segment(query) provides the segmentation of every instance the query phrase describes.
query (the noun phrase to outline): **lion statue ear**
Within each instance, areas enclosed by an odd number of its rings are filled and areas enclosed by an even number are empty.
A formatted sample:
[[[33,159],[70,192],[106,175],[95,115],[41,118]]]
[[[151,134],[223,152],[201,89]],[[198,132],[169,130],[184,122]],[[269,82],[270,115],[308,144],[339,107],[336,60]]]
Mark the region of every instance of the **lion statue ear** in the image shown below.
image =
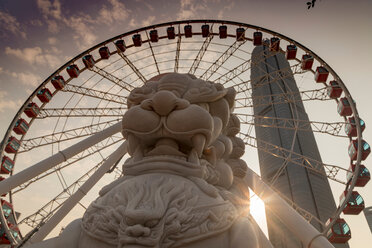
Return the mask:
[[[236,92],[234,88],[230,87],[231,88],[227,88],[227,94],[225,95],[225,99],[226,99],[229,105],[230,109],[233,109],[234,108],[235,100]]]

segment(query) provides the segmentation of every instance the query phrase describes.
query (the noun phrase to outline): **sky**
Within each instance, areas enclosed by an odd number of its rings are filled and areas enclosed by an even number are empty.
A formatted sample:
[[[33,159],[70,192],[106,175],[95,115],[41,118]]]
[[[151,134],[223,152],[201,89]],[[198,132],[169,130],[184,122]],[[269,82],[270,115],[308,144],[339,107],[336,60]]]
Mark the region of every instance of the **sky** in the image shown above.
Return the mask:
[[[294,39],[309,48],[329,64],[342,79],[356,102],[359,115],[365,120],[367,128],[363,134],[364,140],[371,140],[372,132],[368,125],[372,122],[369,98],[372,90],[370,79],[372,65],[370,44],[372,44],[372,19],[370,15],[372,8],[372,2],[368,0],[353,1],[339,0],[318,0],[313,8],[307,9],[306,0],[264,0],[260,1],[208,0],[155,0],[151,1],[141,0],[83,0],[79,1],[67,0],[2,0],[0,4],[0,138],[4,135],[15,114],[28,97],[41,82],[67,61],[96,44],[127,31],[157,23],[189,19],[219,19],[247,23],[270,29]],[[352,248],[363,247],[372,242],[372,237],[363,214],[347,217],[353,236],[349,244]],[[364,197],[367,206],[372,206],[371,183],[366,188],[358,190]],[[368,168],[370,159],[364,163]]]

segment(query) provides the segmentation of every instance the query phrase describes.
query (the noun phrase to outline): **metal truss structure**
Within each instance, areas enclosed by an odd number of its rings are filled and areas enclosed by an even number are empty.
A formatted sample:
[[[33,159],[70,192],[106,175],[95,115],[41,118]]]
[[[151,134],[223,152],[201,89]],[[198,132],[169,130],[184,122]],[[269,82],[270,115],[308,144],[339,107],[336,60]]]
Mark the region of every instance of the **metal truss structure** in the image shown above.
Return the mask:
[[[304,167],[316,174],[323,175],[344,186],[350,195],[353,189],[361,160],[361,150],[358,151],[354,175],[351,180],[346,180],[346,173],[352,173],[349,169],[338,165],[350,163],[346,155],[340,157],[345,163],[334,161],[322,150],[324,163],[261,140],[257,140],[254,133],[254,125],[314,133],[318,139],[326,142],[351,141],[342,131],[347,123],[347,119],[334,113],[329,115],[329,119],[322,119],[311,111],[312,106],[333,106],[333,110],[340,100],[330,98],[328,94],[330,87],[327,83],[315,83],[313,78],[315,73],[315,69],[303,70],[301,66],[301,55],[308,54],[315,59],[314,64],[326,68],[331,79],[338,82],[350,104],[357,126],[357,142],[361,148],[362,136],[358,113],[355,104],[343,82],[332,68],[312,51],[301,44],[279,33],[249,24],[215,20],[189,20],[159,24],[142,28],[125,33],[98,44],[77,56],[58,69],[37,87],[20,109],[9,126],[0,147],[0,156],[8,155],[15,163],[14,170],[4,182],[0,182],[0,191],[4,188],[5,182],[17,177],[17,182],[7,190],[6,200],[12,203],[14,207],[13,216],[21,231],[18,237],[13,236],[9,228],[5,228],[6,235],[14,247],[25,241],[24,237],[40,240],[55,228],[59,229],[67,223],[60,223],[56,213],[62,211],[65,217],[77,205],[81,205],[81,212],[87,206],[81,202],[82,197],[98,182],[107,171],[116,177],[121,176],[121,170],[115,167],[122,159],[125,153],[114,151],[120,144],[124,147],[123,138],[117,129],[109,135],[101,135],[108,130],[119,127],[121,118],[127,109],[127,97],[132,90],[142,85],[153,76],[169,72],[190,73],[199,78],[221,84],[227,87],[234,87],[236,91],[235,114],[240,119],[241,129],[240,136],[246,144],[246,151],[255,153],[260,150],[283,159],[282,169],[289,163]],[[285,45],[296,45],[298,54],[290,63],[288,70],[271,72],[260,79],[258,84],[252,85],[250,71],[252,67],[251,54],[253,47],[253,32],[263,32],[264,41],[274,37],[280,38],[281,44],[278,53],[285,53]],[[302,101],[309,112],[310,122],[298,119],[266,117],[253,113],[253,105],[261,105],[270,109],[274,105],[294,103]],[[256,97],[252,97],[252,88],[274,83],[286,77],[295,77],[300,92],[284,92],[280,94]],[[325,227],[325,233],[333,223],[327,225],[282,195],[286,202],[309,222],[315,220]],[[37,172],[32,178],[24,179],[17,175],[30,168],[51,160],[57,163]],[[26,195],[37,195],[47,185],[59,185],[43,196],[31,201],[27,209],[22,208],[20,201]],[[18,135],[14,133],[13,129],[20,118],[26,119],[30,125],[26,134]],[[20,148],[14,153],[4,152],[8,139],[14,135],[20,142]],[[52,93],[53,97],[49,103],[41,102],[37,97],[38,92],[44,88],[54,89]],[[27,117],[24,111],[29,103],[36,103],[41,107],[35,117]],[[55,89],[50,81],[57,75],[64,76],[66,84],[62,89]],[[71,153],[71,146],[76,148],[92,137],[100,137],[100,141],[95,141],[79,152]],[[66,68],[74,63],[81,68],[79,77],[73,78],[66,72]],[[86,68],[81,59],[88,54],[95,56],[95,64]],[[98,49],[106,45],[110,51],[110,58],[106,60],[99,56]],[[227,39],[219,38],[218,27],[225,24],[228,29]],[[148,31],[158,29],[159,36],[157,42],[151,42]],[[134,45],[132,39],[133,34],[140,34],[143,42],[140,47]],[[193,37],[186,37],[183,29],[185,25],[193,25]],[[115,42],[122,39],[127,44],[123,53],[116,47]],[[169,39],[165,30],[169,27],[175,27],[175,39]],[[235,30],[242,26],[245,31],[243,39],[237,39]],[[205,38],[200,31],[201,25],[209,25],[209,33]],[[342,203],[332,217],[338,217],[343,208]],[[7,222],[1,209],[0,218],[1,223]],[[21,217],[17,220],[16,211],[21,213]],[[83,188],[84,194],[80,195]]]

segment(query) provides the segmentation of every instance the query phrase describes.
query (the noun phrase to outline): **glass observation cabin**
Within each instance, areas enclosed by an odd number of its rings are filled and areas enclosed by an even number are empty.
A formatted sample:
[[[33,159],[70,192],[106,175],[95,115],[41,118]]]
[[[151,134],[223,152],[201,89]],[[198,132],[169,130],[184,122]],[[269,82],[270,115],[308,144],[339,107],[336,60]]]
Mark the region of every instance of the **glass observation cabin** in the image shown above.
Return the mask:
[[[349,227],[344,219],[340,218],[336,220],[336,221],[327,233],[327,237],[330,242],[333,243],[346,243],[351,237],[351,232]],[[332,220],[331,218],[327,221],[326,225],[330,225],[329,224]]]
[[[32,102],[28,104],[24,111],[24,112],[29,118],[33,118],[37,117],[38,113],[39,115],[40,110],[39,106],[36,103]]]
[[[359,167],[359,171],[356,182],[355,186],[358,187],[363,187],[367,184],[370,179],[370,173],[368,169],[363,165],[361,164]],[[351,164],[348,171],[346,176],[347,182],[350,182],[354,174],[356,166],[355,164]]]
[[[29,128],[29,123],[25,120],[21,118],[16,122],[16,123],[13,129],[13,131],[17,134],[22,135],[26,134]]]
[[[360,194],[356,191],[352,191],[352,193],[349,199],[348,199],[344,209],[343,208],[343,212],[344,214],[353,215],[358,215],[365,207],[364,201]],[[346,195],[348,192],[349,191],[345,191],[341,194],[340,199],[340,205],[345,201]]]
[[[5,148],[5,151],[9,153],[16,153],[18,150],[20,146],[20,141],[14,137],[12,136],[11,135],[8,139],[7,144]]]
[[[358,144],[357,140],[352,140],[349,146],[348,151],[349,156],[351,160],[356,160],[357,158],[358,148]],[[370,145],[364,140],[362,140],[362,156],[361,160],[365,160],[367,158],[371,151]]]

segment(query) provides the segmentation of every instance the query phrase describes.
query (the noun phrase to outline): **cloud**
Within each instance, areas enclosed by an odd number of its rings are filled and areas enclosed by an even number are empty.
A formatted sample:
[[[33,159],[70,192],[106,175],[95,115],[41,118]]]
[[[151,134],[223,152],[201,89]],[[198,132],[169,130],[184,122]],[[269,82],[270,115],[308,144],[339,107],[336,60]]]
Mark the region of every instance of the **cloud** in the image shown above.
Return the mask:
[[[16,101],[12,100],[9,100],[7,96],[8,96],[8,93],[4,91],[0,91],[0,113],[2,113],[6,112],[10,110],[15,110],[19,108],[22,104],[22,101],[20,100]]]
[[[95,35],[91,27],[91,26],[93,26],[88,24],[94,21],[87,16],[75,16],[70,18],[67,22],[71,24],[70,26],[71,26],[74,31],[74,33],[73,38],[80,49],[87,48],[88,48],[93,45],[96,41],[98,37]]]
[[[19,35],[23,38],[26,39],[26,33],[23,31],[22,31],[20,23],[19,23],[15,17],[8,13],[4,12],[0,10],[0,26],[2,30],[6,30],[9,31],[15,35]],[[7,32],[2,32],[5,33]]]
[[[43,15],[48,18],[51,17],[52,17],[59,20],[62,19],[61,12],[61,5],[59,0],[54,0],[53,3],[48,0],[37,0],[37,5],[41,10]]]
[[[55,45],[57,43],[57,39],[55,37],[52,37],[48,38],[48,43],[51,45]]]
[[[142,26],[148,26],[152,24],[154,24],[154,22],[156,18],[155,16],[149,16],[148,18],[142,21]]]
[[[22,60],[32,65],[41,65],[48,66],[52,68],[54,68],[60,65],[61,63],[57,48],[52,51],[47,50],[43,51],[42,48],[38,47],[19,49],[13,49],[9,47],[5,47],[5,54],[13,56]]]
[[[32,73],[24,72],[15,73],[17,72],[12,72],[11,75],[18,80],[19,80],[20,83],[26,86],[36,87],[37,86],[41,83],[41,77]]]
[[[189,19],[195,17],[200,17],[200,14],[202,14],[207,8],[206,2],[205,1],[195,0],[181,0],[180,3],[180,10],[178,14],[178,18],[181,19]],[[201,13],[197,13],[199,11],[201,11]]]
[[[103,6],[99,12],[99,16],[98,20],[105,24],[112,24],[116,21],[122,21],[126,20],[129,16],[130,12],[125,6],[124,3],[122,3],[117,0],[109,0],[111,6],[103,5]]]
[[[61,4],[60,4],[59,0],[54,0],[54,2],[52,2],[48,0],[37,0],[37,5],[38,7],[41,11],[46,22],[48,26],[48,31],[52,33],[56,33],[59,31],[59,27],[56,21],[54,20],[62,20]]]

